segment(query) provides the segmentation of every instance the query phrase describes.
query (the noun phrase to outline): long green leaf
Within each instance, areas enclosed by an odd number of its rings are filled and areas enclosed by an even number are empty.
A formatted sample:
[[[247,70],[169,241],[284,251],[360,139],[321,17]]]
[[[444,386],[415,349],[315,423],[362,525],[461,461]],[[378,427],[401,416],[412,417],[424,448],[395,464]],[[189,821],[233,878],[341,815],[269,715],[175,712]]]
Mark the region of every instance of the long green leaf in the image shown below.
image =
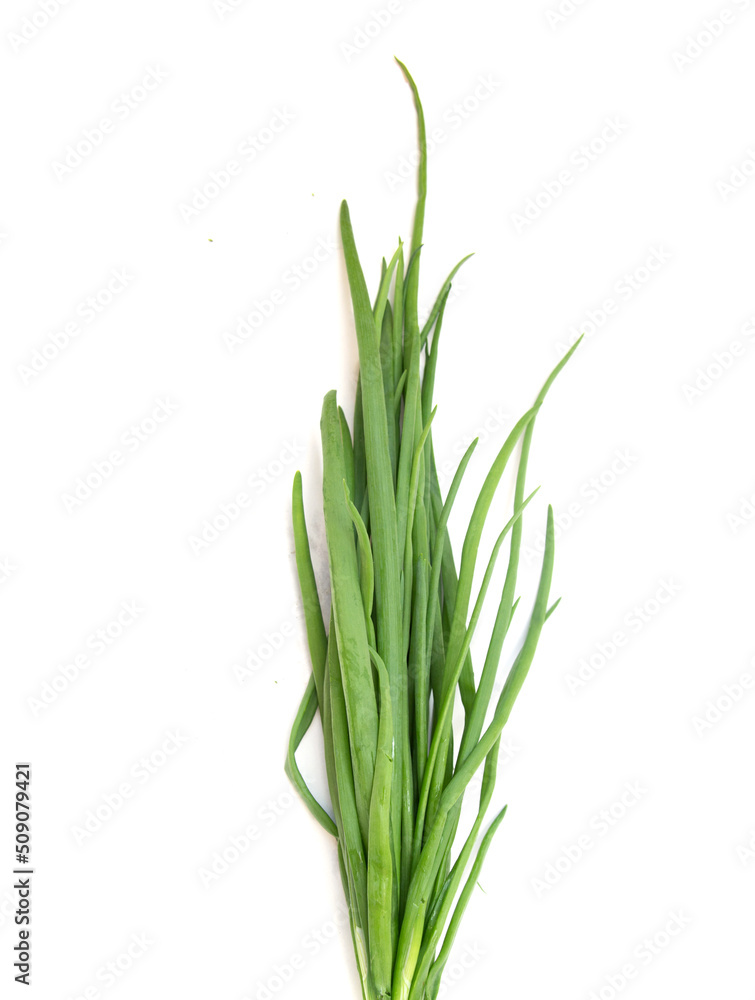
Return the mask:
[[[323,505],[327,537],[335,629],[340,659],[343,667],[343,686],[353,767],[356,800],[363,839],[367,840],[369,803],[373,781],[378,729],[377,701],[373,681],[352,522],[344,499],[343,486],[346,476],[340,424],[334,391],[325,396],[322,410],[321,431],[323,454]]]
[[[341,209],[341,229],[344,255],[352,300],[359,355],[367,478],[369,487],[375,581],[376,618],[378,647],[389,674],[393,699],[393,720],[396,739],[396,772],[403,775],[406,681],[406,672],[401,658],[402,612],[400,596],[400,569],[395,498],[387,429],[387,418],[377,331],[364,276],[357,252],[347,204],[343,201]],[[392,811],[395,854],[400,859],[401,814],[403,809],[401,782],[393,782]]]

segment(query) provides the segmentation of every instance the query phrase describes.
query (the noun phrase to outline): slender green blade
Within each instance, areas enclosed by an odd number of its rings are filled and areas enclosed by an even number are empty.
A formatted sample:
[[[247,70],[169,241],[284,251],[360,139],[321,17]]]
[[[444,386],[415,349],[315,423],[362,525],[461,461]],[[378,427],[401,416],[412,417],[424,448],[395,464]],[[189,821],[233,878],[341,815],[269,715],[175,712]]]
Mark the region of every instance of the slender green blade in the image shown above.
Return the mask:
[[[292,496],[292,515],[296,562],[305,619],[305,623],[310,654],[319,700],[323,698],[323,675],[327,653],[327,637],[313,567],[304,511],[301,473],[297,471],[294,477]]]
[[[390,832],[390,808],[394,761],[394,742],[390,682],[386,667],[377,652],[371,648],[370,652],[379,676],[380,696],[380,716],[377,758],[370,810],[367,880],[370,968],[378,999],[390,998],[395,936],[393,921],[393,862]]]
[[[425,816],[436,767],[444,767],[447,760],[455,690],[462,668],[479,620],[500,549],[506,536],[521,516],[525,508],[535,494],[533,493],[519,507],[500,533],[495,543],[487,565],[477,599],[451,676],[448,682],[435,726],[417,814],[414,843],[414,857],[418,856],[423,834]],[[441,780],[433,782],[435,786],[445,786],[446,778],[445,772]],[[428,811],[428,821],[432,822],[432,816]]]
[[[340,423],[337,409],[335,392],[329,392],[324,399],[321,423],[323,458],[323,506],[327,538],[336,639],[343,670],[343,685],[353,766],[356,801],[363,838],[367,839],[370,794],[373,781],[378,727],[377,704],[370,659],[352,522],[343,492],[343,484],[346,477]]]
[[[421,331],[420,340],[421,346],[425,347],[429,335],[433,325],[440,316],[441,311],[444,307],[450,291],[453,279],[463,264],[475,254],[470,253],[461,259],[452,269],[442,287],[427,319]]]
[[[368,533],[360,514],[351,500],[348,485],[344,479],[344,489],[346,504],[357,534],[359,557],[359,566],[360,588],[362,596],[369,645],[374,646],[375,642],[374,627],[372,621],[372,612],[374,593],[374,565]]]
[[[443,859],[442,841],[447,816],[455,804],[460,799],[473,775],[485,759],[499,737],[506,722],[532,662],[545,618],[553,569],[554,540],[553,511],[549,506],[545,548],[541,576],[532,616],[524,643],[512,666],[497,705],[493,720],[475,747],[453,775],[443,792],[411,882],[399,937],[393,984],[395,997],[406,998],[419,955],[417,939],[421,932],[430,891]]]
[[[500,738],[494,745],[485,761],[478,813],[472,828],[449,875],[444,881],[442,889],[428,914],[426,929],[419,961],[414,977],[410,1000],[415,1000],[422,997],[430,968],[435,959],[438,944],[465,871],[470,859],[494,791],[500,745]]]
[[[440,977],[447,962],[460,925],[461,920],[480,876],[484,861],[494,836],[505,816],[508,807],[504,807],[495,818],[491,824],[482,841],[476,858],[453,915],[439,955],[430,970],[426,991],[429,997],[436,998],[440,983]]]
[[[330,718],[332,722],[335,768],[339,806],[338,822],[339,828],[339,840],[343,848],[345,865],[350,888],[350,904],[353,916],[357,958],[364,976],[366,972],[364,960],[360,960],[360,954],[368,955],[368,939],[367,866],[357,806],[351,755],[349,751],[349,734],[341,664],[336,639],[336,630],[332,624],[328,649],[328,673],[330,685]]]
[[[531,408],[517,423],[507,438],[494,461],[478,496],[464,541],[460,571],[447,650],[446,669],[441,692],[444,701],[448,695],[453,699],[454,688],[464,664],[463,660],[457,677],[452,681],[451,673],[458,659],[463,645],[476,561],[482,534],[492,501],[504,471],[522,434],[536,412],[536,408]],[[444,786],[445,764],[449,746],[443,741],[438,750],[438,765],[434,771],[427,812],[427,822],[431,825]],[[469,711],[474,695],[474,691],[467,692],[464,708]],[[465,649],[465,657],[468,650],[468,645]]]
[[[316,799],[307,785],[300,771],[295,758],[296,751],[309,728],[317,712],[318,699],[313,676],[310,676],[306,690],[301,702],[291,733],[285,767],[286,773],[294,785],[312,815],[328,833],[337,836],[337,829],[335,823]]]
[[[402,619],[400,570],[395,498],[388,438],[386,408],[377,331],[362,268],[358,256],[347,203],[343,202],[341,209],[341,229],[344,255],[352,300],[359,355],[366,466],[369,495],[372,545],[375,573],[375,595],[378,650],[388,670],[393,698],[393,720],[396,743],[395,769],[399,775],[403,774],[404,731],[406,726],[405,700],[406,694],[406,672],[401,653]],[[393,782],[392,811],[395,854],[399,864],[402,804],[401,782]]]
[[[346,480],[350,493],[353,494],[355,489],[355,477],[354,452],[352,440],[347,420],[343,409],[339,406],[338,411],[341,430],[342,442],[344,457],[344,463],[346,471]]]

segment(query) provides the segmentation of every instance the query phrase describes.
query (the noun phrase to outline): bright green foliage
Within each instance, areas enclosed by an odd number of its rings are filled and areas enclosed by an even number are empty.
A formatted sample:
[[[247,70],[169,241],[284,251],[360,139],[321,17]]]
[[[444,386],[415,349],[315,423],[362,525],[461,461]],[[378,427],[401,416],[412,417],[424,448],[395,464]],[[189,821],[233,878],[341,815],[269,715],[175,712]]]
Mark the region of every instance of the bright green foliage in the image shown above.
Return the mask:
[[[418,117],[420,155],[417,204],[407,265],[401,240],[382,272],[374,303],[370,298],[345,201],[341,208],[341,231],[361,366],[352,431],[333,391],[326,395],[322,410],[323,502],[330,573],[331,623],[326,633],[311,561],[299,473],[294,480],[293,509],[295,549],[313,671],[292,730],[285,769],[314,817],[335,838],[364,1000],[434,1000],[462,916],[475,887],[484,857],[506,810],[500,811],[477,844],[494,789],[501,733],[532,662],[543,625],[556,606],[549,603],[554,553],[553,513],[549,507],[541,577],[528,627],[485,729],[504,643],[518,601],[515,594],[522,534],[526,471],[535,420],[551,383],[576,348],[576,344],[550,374],[532,406],[515,425],[492,464],[473,509],[457,569],[446,524],[477,441],[469,445],[445,499],[438,481],[432,440],[433,396],[440,334],[452,279],[464,259],[450,272],[423,327],[418,317],[418,293],[427,172],[424,118],[416,86],[404,65],[399,63],[412,90]],[[500,481],[518,450],[514,511],[496,541],[474,603],[472,593],[483,530]],[[294,756],[319,707],[333,818],[309,791]],[[508,567],[480,680],[476,680],[469,651],[500,549],[508,538]],[[451,864],[463,796],[477,769],[484,767],[477,818]],[[457,690],[466,715],[457,751],[452,722]]]

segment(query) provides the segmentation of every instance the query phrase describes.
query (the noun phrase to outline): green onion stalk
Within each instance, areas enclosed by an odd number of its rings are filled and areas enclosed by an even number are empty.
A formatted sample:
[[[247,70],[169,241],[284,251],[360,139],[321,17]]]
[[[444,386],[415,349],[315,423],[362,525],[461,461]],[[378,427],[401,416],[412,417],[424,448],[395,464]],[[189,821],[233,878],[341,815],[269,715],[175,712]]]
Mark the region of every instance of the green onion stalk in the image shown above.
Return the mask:
[[[295,550],[312,672],[291,732],[285,769],[312,815],[334,839],[364,1000],[434,1000],[460,924],[505,808],[483,829],[495,786],[501,734],[531,665],[543,626],[558,602],[549,603],[554,559],[554,519],[548,507],[542,568],[529,623],[497,700],[493,705],[496,676],[514,611],[524,511],[534,493],[526,494],[526,472],[536,417],[551,385],[576,348],[579,340],[552,371],[529,410],[517,421],[494,460],[476,500],[457,564],[447,522],[477,441],[470,442],[445,497],[441,491],[433,448],[434,386],[441,332],[453,278],[466,257],[450,271],[424,324],[418,316],[418,291],[427,181],[427,152],[424,115],[417,88],[405,65],[399,63],[415,99],[419,144],[418,191],[410,248],[401,243],[383,266],[376,294],[371,298],[359,258],[348,206],[341,203],[340,226],[359,354],[359,377],[351,425],[332,390],[322,406],[323,505],[329,567],[330,613],[326,629],[312,564],[299,472],[294,477],[292,509]],[[472,590],[482,535],[497,488],[510,462],[518,463],[512,513],[493,546],[476,595]],[[295,753],[319,709],[331,809],[318,802],[300,773]],[[508,563],[482,670],[476,676],[471,657],[472,642],[503,543],[508,542]],[[482,769],[477,815],[468,835],[456,844],[462,801],[470,781]],[[455,735],[452,723],[457,694],[465,710],[463,728]]]

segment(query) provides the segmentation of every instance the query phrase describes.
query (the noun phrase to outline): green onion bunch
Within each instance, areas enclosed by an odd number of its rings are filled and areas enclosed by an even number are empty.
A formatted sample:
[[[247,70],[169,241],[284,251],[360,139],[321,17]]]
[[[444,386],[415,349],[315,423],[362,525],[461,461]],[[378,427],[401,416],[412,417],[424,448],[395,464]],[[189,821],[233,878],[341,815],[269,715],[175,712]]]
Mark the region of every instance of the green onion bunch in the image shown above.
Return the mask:
[[[293,529],[312,673],[291,732],[285,769],[314,817],[335,839],[364,1000],[434,1000],[463,915],[505,807],[480,836],[494,790],[501,734],[533,659],[542,628],[556,605],[548,605],[554,555],[553,511],[548,510],[542,569],[530,621],[493,711],[489,714],[502,648],[515,610],[523,511],[534,494],[525,495],[526,470],[536,415],[552,382],[578,345],[573,346],[546,380],[533,405],[515,425],[493,463],[476,500],[457,568],[446,525],[477,440],[462,457],[445,498],[439,485],[432,440],[433,393],[443,319],[452,279],[462,262],[452,270],[423,326],[418,317],[418,287],[426,192],[427,155],[424,116],[416,85],[400,62],[415,99],[419,138],[418,194],[410,252],[401,243],[383,268],[376,296],[371,300],[356,248],[348,207],[341,205],[341,234],[355,321],[360,370],[352,425],[330,391],[322,407],[323,505],[329,563],[331,607],[327,629],[317,591],[304,515],[301,476],[296,473],[293,489]],[[518,448],[518,461],[513,512],[497,538],[473,602],[473,582],[483,528],[501,476]],[[319,709],[332,815],[317,801],[303,779],[294,755]],[[477,681],[469,650],[501,546],[509,539],[508,567],[483,667]],[[454,852],[464,792],[478,768],[483,768],[478,811],[470,833]],[[457,690],[464,710],[463,731],[455,742],[452,720]]]

